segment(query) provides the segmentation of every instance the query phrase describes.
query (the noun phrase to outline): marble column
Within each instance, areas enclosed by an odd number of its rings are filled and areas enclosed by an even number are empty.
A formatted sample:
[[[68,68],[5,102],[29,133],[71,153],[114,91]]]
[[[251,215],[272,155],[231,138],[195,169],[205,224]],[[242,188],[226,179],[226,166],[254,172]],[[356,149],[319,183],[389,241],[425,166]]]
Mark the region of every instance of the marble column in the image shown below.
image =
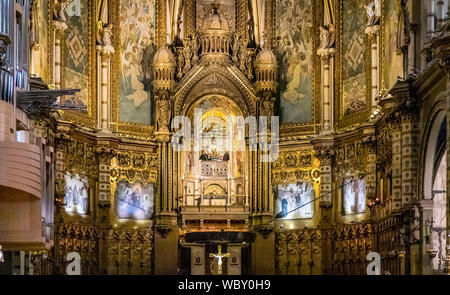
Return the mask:
[[[328,133],[333,131],[334,122],[333,118],[334,102],[334,64],[335,48],[327,48],[325,49],[319,49],[317,54],[321,57],[321,61],[322,93],[321,91],[322,99],[322,132]]]
[[[115,52],[107,47],[100,45],[97,46],[98,72],[98,93],[97,97],[99,98],[98,109],[98,129],[103,132],[110,132],[110,107],[111,79],[111,71],[110,56]]]
[[[117,154],[117,150],[109,146],[100,146],[97,148],[98,166],[98,214],[99,236],[98,243],[99,253],[103,253],[98,257],[98,266],[100,274],[107,274],[111,272],[108,268],[108,247],[109,249],[108,240],[108,232],[113,214],[114,214],[111,209],[112,199],[110,183],[111,171],[111,159]]]
[[[53,51],[54,49],[53,79],[53,83],[56,88],[59,89],[61,88],[61,43],[64,32],[68,27],[66,23],[65,22],[57,21],[53,21],[54,33],[54,46]]]
[[[393,206],[393,210],[397,212],[401,210],[402,200],[402,157],[401,150],[402,152],[401,131],[401,121],[396,118],[391,122],[392,132],[392,186]]]
[[[377,105],[376,99],[378,95],[380,90],[379,79],[379,67],[380,69],[379,60],[379,50],[380,36],[379,38],[380,26],[378,25],[374,25],[366,27],[365,31],[368,36],[369,43],[371,47],[371,101],[372,109],[375,109]]]

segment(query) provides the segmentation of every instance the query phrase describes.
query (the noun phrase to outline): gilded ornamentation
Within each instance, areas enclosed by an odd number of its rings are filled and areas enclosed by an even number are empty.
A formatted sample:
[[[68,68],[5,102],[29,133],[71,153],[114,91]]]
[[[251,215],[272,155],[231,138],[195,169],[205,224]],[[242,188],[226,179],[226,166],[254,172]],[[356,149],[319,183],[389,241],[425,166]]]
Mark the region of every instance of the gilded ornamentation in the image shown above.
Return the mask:
[[[318,173],[320,165],[319,160],[310,152],[305,151],[303,152],[281,152],[276,162],[272,163],[272,182],[274,185],[279,184],[284,184],[301,181],[309,181],[318,184],[320,180]]]
[[[305,275],[320,274],[322,271],[322,261],[321,257],[322,253],[322,237],[323,235],[320,229],[316,228],[306,228],[295,230],[282,230],[275,235],[276,251],[276,260],[278,267],[278,274],[284,274]]]
[[[108,233],[107,241],[109,246],[108,251],[108,273],[120,275],[125,274],[151,274],[151,260],[153,252],[153,232],[149,229],[138,229],[134,230],[130,229],[110,229]]]
[[[169,125],[171,117],[171,101],[166,97],[161,97],[156,103],[156,109],[157,107],[156,114],[156,130],[160,133],[168,133],[169,131]]]

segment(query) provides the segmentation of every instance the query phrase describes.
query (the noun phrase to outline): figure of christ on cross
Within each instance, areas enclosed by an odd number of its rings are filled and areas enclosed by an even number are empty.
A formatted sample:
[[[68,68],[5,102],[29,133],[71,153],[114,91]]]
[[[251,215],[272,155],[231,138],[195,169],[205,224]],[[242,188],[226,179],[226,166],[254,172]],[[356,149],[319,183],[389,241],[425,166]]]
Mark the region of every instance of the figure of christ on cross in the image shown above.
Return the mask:
[[[226,257],[230,257],[230,253],[222,253],[222,245],[218,245],[218,252],[217,254],[211,253],[210,252],[209,256],[215,259],[216,260],[217,258],[218,266],[217,274],[220,275],[222,274],[222,258]]]

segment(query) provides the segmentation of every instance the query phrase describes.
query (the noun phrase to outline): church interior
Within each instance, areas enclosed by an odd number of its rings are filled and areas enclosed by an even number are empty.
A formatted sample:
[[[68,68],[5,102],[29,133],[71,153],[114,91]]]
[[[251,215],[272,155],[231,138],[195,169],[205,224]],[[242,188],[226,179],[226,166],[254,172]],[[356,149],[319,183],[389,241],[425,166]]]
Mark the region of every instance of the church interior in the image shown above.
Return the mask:
[[[370,255],[379,257],[381,275],[450,274],[450,193],[446,191],[450,126],[446,116],[450,109],[450,0],[0,0],[0,274],[33,275],[69,274],[70,264],[77,259],[81,275],[154,275],[169,274],[196,275],[366,275]]]

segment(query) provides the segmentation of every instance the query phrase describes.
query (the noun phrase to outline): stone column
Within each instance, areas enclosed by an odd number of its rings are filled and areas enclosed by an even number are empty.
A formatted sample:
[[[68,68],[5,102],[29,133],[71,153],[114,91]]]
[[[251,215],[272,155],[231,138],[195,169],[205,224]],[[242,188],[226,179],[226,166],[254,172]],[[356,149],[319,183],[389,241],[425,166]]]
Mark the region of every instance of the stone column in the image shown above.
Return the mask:
[[[409,27],[410,33],[410,40],[408,52],[408,70],[410,75],[414,75],[416,72],[416,35],[418,27],[418,25],[416,24],[410,24],[410,29]]]
[[[419,122],[417,120],[418,114],[411,109],[410,112],[406,114],[402,117],[401,129],[402,139],[401,161],[402,171],[402,202],[403,206],[416,202],[418,197],[416,188],[417,180],[417,173],[419,166],[418,159],[420,144],[419,140],[420,130]]]
[[[60,223],[64,223],[63,216],[64,207],[65,187],[65,172],[66,168],[64,162],[65,155],[67,148],[67,142],[69,139],[68,137],[62,134],[57,134],[55,137],[56,152],[55,155],[55,191],[54,201],[55,205],[54,226],[54,243],[55,247],[54,254],[54,268],[53,273],[59,274],[63,274],[65,271],[62,262],[65,258],[63,257],[64,253],[59,250],[60,236],[59,229]]]
[[[276,151],[278,140],[275,136],[277,130],[272,130],[272,117],[274,105],[273,91],[276,87],[263,88],[262,84],[258,84],[259,94],[260,99],[258,105],[258,143],[256,151],[250,151],[251,158],[249,158],[249,162],[252,167],[250,171],[253,175],[252,183],[251,187],[252,191],[249,195],[253,198],[251,222],[251,226],[256,235],[255,241],[252,244],[252,274],[275,274],[275,236],[273,218],[273,199],[271,179],[271,170],[273,157]],[[262,123],[266,119],[267,124],[265,130]],[[258,257],[266,257],[266,259],[261,259]]]
[[[393,206],[393,210],[397,212],[401,210],[402,200],[402,157],[401,150],[402,152],[401,131],[401,122],[397,117],[390,122],[392,129],[392,186]]]
[[[99,274],[109,274],[108,265],[108,233],[113,213],[111,210],[111,200],[113,197],[111,194],[110,180],[111,174],[111,159],[118,153],[115,149],[109,146],[99,146],[97,150],[98,162],[98,223],[99,227],[98,232],[99,236],[98,243],[99,253],[103,254],[99,256],[98,264]]]
[[[332,225],[332,200],[333,194],[332,179],[332,164],[334,156],[334,152],[330,144],[323,146],[319,146],[316,148],[315,157],[319,159],[320,163],[320,195],[323,196],[319,201],[320,209],[320,228],[323,237],[331,235]],[[332,258],[330,239],[323,238],[322,243],[322,270],[323,274],[331,274],[332,270],[331,262]]]
[[[429,40],[433,37],[435,29],[435,0],[428,0],[427,17],[427,37]]]
[[[61,43],[64,31],[68,28],[66,23],[61,21],[53,21],[54,31],[54,52],[53,79],[53,83],[57,89],[61,89]]]
[[[158,165],[159,171],[157,187],[157,193],[155,229],[156,229],[154,244],[155,255],[154,256],[155,274],[176,274],[178,267],[178,233],[177,212],[178,208],[176,179],[178,171],[176,164],[177,157],[171,146],[171,133],[169,127],[172,111],[172,103],[167,90],[159,90],[156,94],[156,130],[155,135],[158,142]]]
[[[323,107],[322,114],[322,132],[327,133],[332,132],[334,128],[333,112],[334,106],[334,62],[335,48],[328,48],[326,49],[319,49],[318,54],[321,58],[322,94],[322,103]]]
[[[104,132],[110,132],[110,110],[109,106],[110,104],[111,82],[111,76],[110,72],[111,68],[110,63],[110,56],[115,52],[106,46],[98,45],[97,48],[97,58],[99,66],[98,69],[98,94],[97,96],[99,101],[98,106],[98,129]]]
[[[442,0],[437,0],[437,16],[436,14],[437,20],[437,29],[441,29],[442,28],[444,24],[445,18],[446,17],[444,11],[444,1]]]
[[[376,164],[377,141],[374,134],[375,130],[369,130],[370,133],[363,141],[364,146],[366,146],[367,159],[366,166],[366,173],[365,178],[366,182],[367,194],[366,199],[374,199],[377,197],[376,192],[376,171],[377,173]]]
[[[371,47],[371,87],[372,109],[375,109],[377,105],[376,99],[379,93],[380,86],[379,85],[379,49],[380,37],[379,39],[380,25],[374,25],[366,27],[365,31],[368,36],[368,40]]]
[[[320,205],[326,207],[330,207],[332,204],[332,161],[334,152],[331,147],[324,146],[326,147],[320,147],[316,150],[315,157],[320,160],[320,195],[324,197],[320,200]]]

